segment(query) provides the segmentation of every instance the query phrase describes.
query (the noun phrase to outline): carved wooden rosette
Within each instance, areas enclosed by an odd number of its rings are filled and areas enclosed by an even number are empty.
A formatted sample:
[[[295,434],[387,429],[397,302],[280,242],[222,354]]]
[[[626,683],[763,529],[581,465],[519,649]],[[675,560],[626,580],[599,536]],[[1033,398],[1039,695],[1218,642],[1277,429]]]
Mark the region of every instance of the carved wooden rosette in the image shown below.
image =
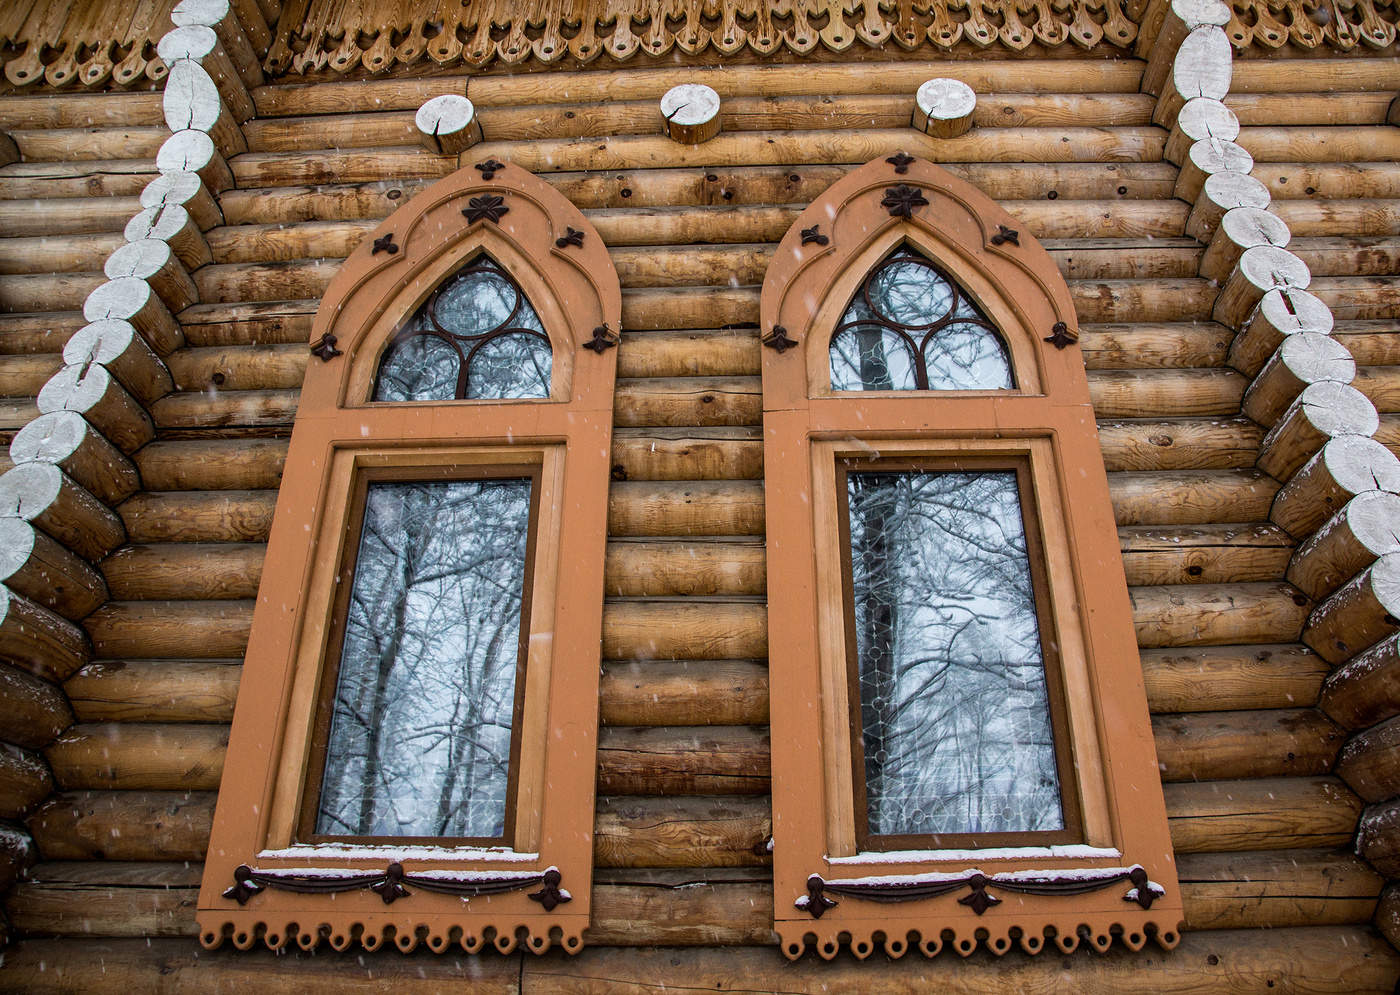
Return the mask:
[[[953,950],[967,956],[981,943],[995,953],[1076,948],[1083,934],[1094,948],[1177,944],[1182,909],[1118,544],[1070,294],[1051,257],[1015,220],[974,187],[925,162],[901,155],[860,166],[805,209],[780,243],[762,289],[765,498],[768,544],[775,925],[785,955],[795,958],[811,947],[828,960],[847,942],[858,958],[872,954],[881,933],[887,955],[903,955],[913,931],[924,954],[937,954],[951,930]],[[941,853],[932,837],[925,848],[858,854],[851,740],[860,733],[851,720],[834,473],[836,460],[845,459],[1016,459],[1028,465],[1035,500],[1022,513],[1040,528],[1054,635],[1077,787],[1064,789],[1064,805],[1081,816],[1079,839],[1068,848],[992,841]],[[954,278],[1000,331],[1015,371],[1016,388],[1001,391],[865,391],[850,395],[831,390],[829,344],[833,330],[870,269],[903,245],[925,256]]]
[[[621,323],[621,293],[609,255],[591,223],[553,188],[517,167],[492,163],[486,169],[464,168],[415,196],[367,237],[330,284],[310,334],[323,360],[309,363],[269,544],[199,904],[200,940],[207,946],[348,945],[478,949],[550,949],[555,934],[566,951],[579,951],[589,918],[597,708],[567,706],[597,700],[606,514],[616,349],[588,349],[600,329],[614,342]],[[367,841],[339,855],[327,848],[297,849],[296,817],[305,793],[319,790],[305,776],[339,573],[355,475],[372,467],[439,469],[469,465],[533,467],[541,479],[524,696],[513,831],[504,848],[463,847],[449,841]],[[550,398],[538,400],[370,403],[381,356],[403,323],[441,282],[484,252],[508,272],[538,312],[554,352]]]

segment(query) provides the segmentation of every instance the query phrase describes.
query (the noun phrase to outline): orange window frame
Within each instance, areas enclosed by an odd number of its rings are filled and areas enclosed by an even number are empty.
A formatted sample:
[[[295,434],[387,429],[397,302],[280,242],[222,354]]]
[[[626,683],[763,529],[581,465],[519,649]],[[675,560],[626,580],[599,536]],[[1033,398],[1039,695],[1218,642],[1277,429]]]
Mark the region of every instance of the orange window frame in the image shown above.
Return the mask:
[[[596,229],[560,193],[524,170],[491,161],[458,172],[424,190],[383,222],[351,256],[327,289],[312,328],[312,352],[277,502],[196,915],[204,945],[349,946],[479,950],[490,941],[498,950],[581,950],[590,910],[602,588],[614,381],[622,299],[617,274]],[[308,776],[323,686],[334,672],[336,583],[353,554],[356,496],[368,478],[425,479],[495,473],[533,478],[532,552],[527,570],[524,688],[513,767],[514,816],[504,845],[431,840],[332,842],[304,839],[304,801],[321,787]],[[439,284],[483,252],[508,273],[539,314],[552,348],[551,394],[547,399],[371,402],[380,359],[397,331]]]
[[[856,168],[803,211],[778,247],[762,289],[765,496],[767,520],[774,847],[775,929],[789,958],[811,949],[830,959],[847,943],[858,957],[868,956],[879,942],[894,957],[916,945],[930,957],[943,949],[945,931],[963,956],[982,944],[999,955],[1018,942],[1026,952],[1077,947],[1082,932],[1100,950],[1116,936],[1135,950],[1152,938],[1168,949],[1178,942],[1182,909],[1121,556],[1069,290],[1048,252],[984,194],[938,167],[901,154]],[[988,838],[868,852],[858,845],[852,738],[861,735],[852,716],[838,482],[843,461],[940,464],[989,460],[1023,465],[1031,501],[1022,503],[1027,529],[1040,537],[1035,568],[1046,581],[1040,616],[1058,650],[1058,679],[1077,785],[1061,785],[1080,838],[1068,843],[1053,833],[1043,843]],[[872,267],[905,244],[948,272],[1000,330],[1018,386],[1007,390],[838,392],[830,388],[830,334]]]

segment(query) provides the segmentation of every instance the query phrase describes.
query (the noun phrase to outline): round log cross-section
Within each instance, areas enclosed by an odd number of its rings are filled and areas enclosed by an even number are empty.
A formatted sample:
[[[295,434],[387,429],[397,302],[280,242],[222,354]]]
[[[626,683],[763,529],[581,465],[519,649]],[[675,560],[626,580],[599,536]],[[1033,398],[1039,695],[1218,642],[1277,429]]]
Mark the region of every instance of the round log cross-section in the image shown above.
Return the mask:
[[[720,99],[718,93],[711,87],[701,84],[682,84],[672,88],[663,95],[660,104],[666,135],[681,144],[696,145],[712,138],[720,132]]]
[[[418,110],[415,117],[415,124],[420,133],[423,144],[432,152],[451,155],[458,154],[482,140],[482,130],[472,102],[464,96],[451,94],[436,96],[425,102]]]
[[[916,93],[916,107],[913,115],[912,126],[936,138],[953,138],[963,134],[971,128],[973,111],[976,105],[976,94],[968,85],[960,81],[946,78],[935,78],[922,83]]]

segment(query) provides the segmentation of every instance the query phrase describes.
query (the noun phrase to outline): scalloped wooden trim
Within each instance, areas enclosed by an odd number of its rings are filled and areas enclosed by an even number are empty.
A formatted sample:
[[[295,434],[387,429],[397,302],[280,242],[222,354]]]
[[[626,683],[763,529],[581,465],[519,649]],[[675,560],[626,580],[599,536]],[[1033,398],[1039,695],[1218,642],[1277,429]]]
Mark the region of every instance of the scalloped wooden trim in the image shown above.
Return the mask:
[[[306,915],[276,916],[254,911],[232,911],[201,918],[200,944],[207,949],[217,949],[227,943],[244,952],[261,944],[272,950],[284,950],[294,943],[308,952],[324,945],[340,953],[356,945],[372,952],[388,945],[409,954],[422,945],[438,955],[458,949],[473,955],[489,948],[506,955],[519,948],[542,955],[557,945],[571,954],[583,950],[587,916],[553,921],[502,916],[484,927],[463,923],[463,916],[450,914],[428,915],[376,913],[322,920],[314,929],[305,929]]]

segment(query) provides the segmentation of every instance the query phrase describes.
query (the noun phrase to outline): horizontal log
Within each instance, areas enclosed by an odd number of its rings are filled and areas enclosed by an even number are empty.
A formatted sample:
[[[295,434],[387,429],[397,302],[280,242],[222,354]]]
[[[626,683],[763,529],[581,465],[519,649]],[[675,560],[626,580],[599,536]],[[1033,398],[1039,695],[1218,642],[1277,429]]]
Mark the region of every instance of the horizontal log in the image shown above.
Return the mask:
[[[136,723],[76,724],[44,751],[59,788],[67,790],[87,789],[213,791],[218,789],[230,730],[225,725]]]
[[[1400,718],[1391,718],[1375,726],[1357,733],[1349,739],[1337,759],[1336,772],[1362,799],[1369,803],[1383,802],[1400,795]]]
[[[722,167],[551,173],[541,177],[580,209],[762,205],[810,203],[850,170],[839,163],[807,165]],[[1038,200],[1052,194],[1059,200],[1171,200],[1177,171],[1167,163],[1116,163],[1103,165],[1083,163],[970,163],[944,165],[950,173],[975,185],[999,202]],[[353,182],[328,182],[315,186],[291,186],[225,191],[219,200],[228,225],[280,225],[312,221],[383,220],[403,201],[426,186],[428,181],[396,178]]]
[[[1352,840],[1362,808],[1361,802],[1342,782],[1332,777],[1280,777],[1168,784],[1163,787],[1174,851],[1179,854],[1291,849],[1344,847]]]
[[[134,125],[111,127],[99,127],[26,129],[10,129],[6,132],[14,139],[24,159],[30,162],[60,162],[93,159],[151,159],[171,132],[162,124],[148,126]]]
[[[248,439],[244,440],[159,441],[146,446],[133,457],[147,491],[246,489],[277,488],[286,459],[288,442],[284,439]]]
[[[31,868],[27,880],[16,887],[10,913],[13,926],[35,936],[71,934],[159,937],[193,937],[195,930],[194,916],[198,897],[198,865],[146,863],[97,865],[85,861],[70,864],[62,862],[41,864]],[[94,876],[93,868],[101,867],[101,873]],[[178,867],[184,874],[172,874]]]
[[[598,732],[598,790],[601,795],[762,795],[769,792],[769,737],[766,729],[747,727],[605,727]]]
[[[617,382],[614,399],[614,425],[622,427],[665,426],[728,426],[759,425],[762,420],[762,389],[758,377],[688,378],[621,379]]]
[[[760,373],[761,350],[757,328],[683,331],[624,332],[618,351],[617,378],[716,376],[756,376]]]
[[[1079,344],[1086,368],[1090,370],[1218,367],[1223,365],[1232,335],[1223,325],[1193,323],[1081,324]]]
[[[86,936],[66,939],[30,939],[6,952],[7,975],[18,988],[41,995],[119,985],[133,989],[157,974],[173,992],[200,987],[212,976],[233,989],[256,989],[269,995],[334,995],[366,985],[389,985],[406,995],[439,991],[460,979],[460,960],[387,950],[346,959],[298,951],[201,950],[185,938],[107,939]],[[571,957],[481,957],[472,962],[473,989],[487,995],[517,992],[521,987],[589,992],[654,990],[672,985],[679,974],[696,988],[745,992],[854,990],[870,983],[871,965],[844,957],[828,962],[812,957],[790,964],[764,947],[616,948],[594,945]],[[1261,991],[1303,988],[1320,994],[1389,995],[1400,960],[1384,938],[1367,927],[1339,926],[1260,930],[1216,930],[1184,934],[1169,970],[1153,971],[1153,991],[1165,995],[1190,995],[1239,987],[1246,977]],[[936,990],[953,995],[980,995],[996,984],[1017,991],[1053,990],[1068,974],[1088,990],[1131,991],[1143,982],[1142,956],[1125,950],[1100,954],[1084,946],[1074,955],[1000,960],[984,968],[976,960],[953,972],[945,960],[909,956],[879,965],[881,980],[910,992]]]
[[[1389,162],[1349,162],[1343,163],[1321,162],[1271,162],[1257,164],[1254,175],[1264,183],[1276,203],[1315,197],[1321,200],[1356,198],[1390,199],[1400,197],[1400,165]]]
[[[1373,236],[1387,236],[1400,234],[1400,199],[1353,198],[1340,200],[1315,200],[1311,199],[1281,200],[1270,205],[1270,212],[1285,222],[1294,237],[1344,235],[1350,237]]]
[[[1353,125],[1377,125],[1383,123],[1390,99],[1385,92],[1298,92],[1284,94],[1232,93],[1225,98],[1225,104],[1238,117],[1241,124],[1252,126]]]
[[[1400,636],[1393,636],[1381,641],[1335,670],[1327,679],[1320,696],[1319,706],[1332,718],[1348,730],[1364,729],[1400,713]]]
[[[744,796],[686,798],[599,798],[594,829],[594,867],[724,867],[759,866],[768,862],[764,847],[772,831],[768,801]]]
[[[1352,383],[1382,414],[1393,414],[1400,411],[1400,366],[1370,366],[1358,368],[1356,376]]]
[[[172,601],[110,601],[84,620],[84,626],[92,640],[95,657],[122,659],[218,659],[241,657],[245,649],[252,613],[252,600],[196,601]]]
[[[0,819],[21,819],[52,792],[54,783],[49,766],[42,755],[8,743],[0,742]]]
[[[601,683],[601,722],[609,726],[742,725],[766,725],[769,713],[769,685],[767,668],[761,663],[746,661],[680,661],[604,662]]]
[[[1236,584],[1169,585],[1130,588],[1130,595],[1139,645],[1145,647],[1291,642],[1298,638],[1311,606],[1310,600],[1290,584],[1256,582]]]
[[[1108,471],[1216,469],[1252,467],[1264,433],[1257,425],[1244,418],[1185,418],[1168,421],[1106,419],[1098,422],[1099,442]]]
[[[1334,126],[1323,129],[1300,127],[1242,127],[1238,143],[1249,151],[1259,163],[1290,162],[1392,162],[1400,157],[1400,135],[1396,135],[1393,128],[1382,125],[1373,127],[1351,126]]]
[[[1400,302],[1400,281],[1393,276],[1343,277],[1317,277],[1310,285],[1310,290],[1330,308],[1337,320],[1378,319],[1392,316]]]
[[[51,310],[78,310],[91,292],[106,281],[101,272],[67,272],[54,274],[35,274],[0,276],[0,313],[19,312],[39,312]]]
[[[10,237],[32,236],[45,237],[93,233],[122,232],[130,218],[141,210],[139,197],[133,196],[83,198],[77,197],[37,200],[0,200],[0,229]]]
[[[1392,323],[1382,320],[1349,320],[1335,323],[1332,333],[1335,338],[1344,344],[1360,367],[1400,365],[1400,338],[1389,333]]]
[[[53,353],[40,353],[29,355],[6,355],[0,365],[0,397],[35,397],[49,378],[64,365],[60,355]]]
[[[94,128],[101,126],[144,125],[155,126],[163,123],[161,96],[157,93],[117,92],[46,93],[42,97],[31,95],[7,95],[0,98],[0,117],[9,127],[35,129]]]
[[[289,428],[294,420],[299,399],[299,390],[251,390],[247,391],[218,391],[211,394],[205,391],[191,391],[168,394],[151,405],[151,417],[158,429],[171,430],[255,429],[260,430]]]
[[[67,162],[13,163],[0,170],[0,200],[70,199],[123,197],[136,196],[158,175],[154,159],[134,160],[86,160]]]
[[[63,692],[56,685],[6,664],[0,664],[0,708],[5,716],[4,740],[9,743],[30,749],[41,749],[49,744],[73,722],[73,712]]]
[[[1349,59],[1341,62],[1330,58],[1313,58],[1281,60],[1240,60],[1236,62],[1232,82],[1232,93],[1293,93],[1299,91],[1330,93],[1389,91],[1400,89],[1400,71],[1390,59],[1381,57]]]
[[[300,389],[310,353],[304,344],[296,345],[258,345],[237,347],[189,348],[172,354],[166,359],[176,388],[181,391],[271,389]]]
[[[608,544],[604,574],[604,596],[644,597],[669,596],[762,595],[765,591],[765,550],[758,543],[696,542],[679,539],[659,542],[633,541],[615,541]]]
[[[1143,649],[1140,654],[1149,707],[1153,713],[1196,712],[1303,707],[1315,703],[1328,669],[1327,663],[1300,643],[1237,646]]]
[[[85,666],[66,681],[63,687],[79,722],[112,722],[227,723],[231,721],[241,672],[238,660],[100,660]]]
[[[1346,734],[1317,709],[1308,708],[1255,711],[1224,711],[1153,716],[1152,723],[1160,771],[1164,782],[1185,782],[1285,776],[1321,776],[1330,772]]]
[[[203,861],[212,824],[215,796],[214,792],[168,791],[79,791],[61,793],[50,799],[27,820],[37,844],[47,860],[164,861]]]
[[[1168,473],[1136,472],[1109,473],[1108,479],[1117,525],[1187,525],[1238,522],[1256,522],[1266,519],[1278,487],[1277,481],[1256,470],[1188,470]]]
[[[630,660],[730,660],[764,658],[767,654],[767,608],[761,603],[679,599],[672,601],[615,601],[605,604],[602,635],[602,656],[607,659]]]
[[[1250,524],[1246,525],[1215,525],[1170,529],[1140,526],[1120,528],[1118,532],[1128,582],[1130,586],[1263,581],[1277,579],[1287,566],[1294,542],[1281,530],[1271,525]]]
[[[100,566],[114,600],[213,599],[238,599],[256,597],[266,546],[250,543],[170,543],[153,545],[125,546],[103,560]]]
[[[155,542],[266,542],[276,501],[276,490],[221,490],[217,491],[173,491],[137,494],[117,508],[132,543]]]
[[[1368,923],[1384,881],[1360,860],[1327,850],[1293,850],[1249,853],[1183,855],[1177,865],[1188,929],[1221,929],[1268,926],[1279,927]]]
[[[613,482],[609,492],[608,530],[611,537],[641,537],[731,535],[762,535],[764,531],[764,501],[762,485],[759,481],[722,481],[650,482]]]
[[[760,479],[763,472],[763,446],[758,426],[733,428],[615,429],[613,435],[612,458],[612,476],[614,480]]]
[[[6,237],[0,241],[0,274],[91,273],[102,271],[104,262],[110,254],[126,243],[120,231],[110,233],[69,235],[60,239],[52,236],[22,237]]]
[[[1090,395],[1096,416],[1101,418],[1230,415],[1238,414],[1247,381],[1234,370],[1144,370],[1094,371],[1089,374]]]

